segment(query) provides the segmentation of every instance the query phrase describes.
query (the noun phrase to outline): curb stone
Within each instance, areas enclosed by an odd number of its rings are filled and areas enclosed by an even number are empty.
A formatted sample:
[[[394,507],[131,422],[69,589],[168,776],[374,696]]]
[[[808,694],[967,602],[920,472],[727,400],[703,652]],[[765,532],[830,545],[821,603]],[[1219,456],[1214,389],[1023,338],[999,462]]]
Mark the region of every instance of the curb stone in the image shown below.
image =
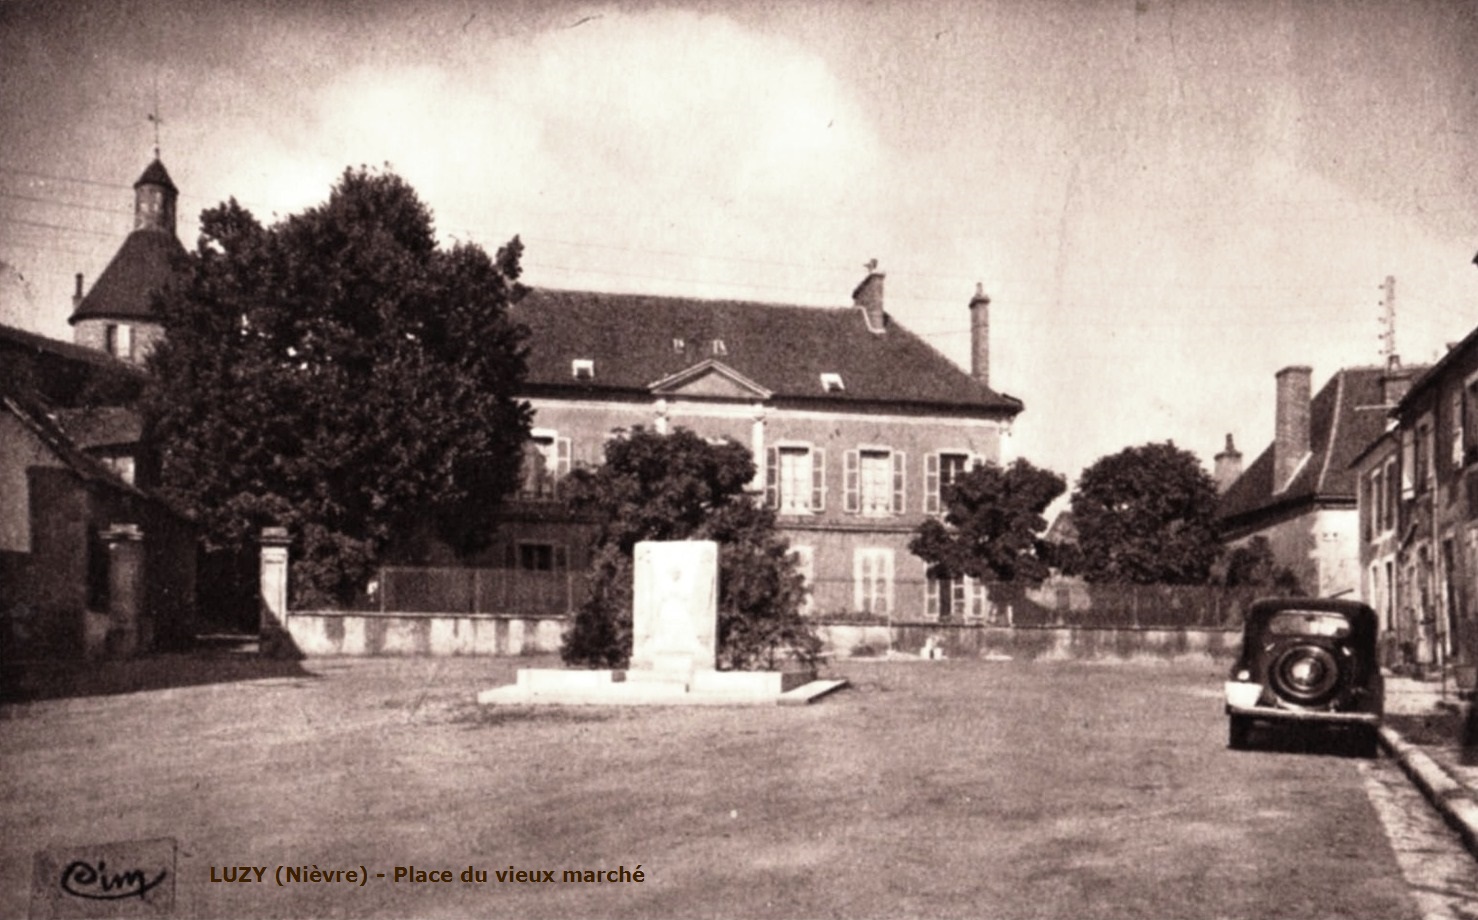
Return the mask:
[[[1431,758],[1392,729],[1384,726],[1378,731],[1382,745],[1451,826],[1457,830],[1470,854],[1478,858],[1478,804],[1471,791]]]

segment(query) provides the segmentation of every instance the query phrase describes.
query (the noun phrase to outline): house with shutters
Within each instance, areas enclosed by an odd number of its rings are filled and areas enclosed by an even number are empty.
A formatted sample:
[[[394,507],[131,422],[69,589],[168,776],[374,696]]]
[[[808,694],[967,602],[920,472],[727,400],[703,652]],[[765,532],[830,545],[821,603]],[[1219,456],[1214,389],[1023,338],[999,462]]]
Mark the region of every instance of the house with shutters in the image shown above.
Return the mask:
[[[977,461],[1003,462],[1012,423],[1023,402],[991,388],[989,380],[989,298],[978,290],[969,303],[972,367],[968,373],[886,314],[883,273],[872,271],[856,289],[849,307],[823,308],[690,298],[532,289],[510,312],[531,331],[525,397],[535,412],[522,490],[505,505],[500,539],[489,552],[491,564],[543,572],[588,568],[590,533],[560,503],[560,483],[573,467],[602,463],[606,441],[638,426],[663,432],[682,427],[708,438],[732,438],[748,446],[757,460],[753,494],[773,508],[811,589],[808,611],[816,615],[858,614],[904,620],[967,619],[985,615],[985,592],[975,583],[934,578],[907,545],[924,517],[941,513],[941,490]]]

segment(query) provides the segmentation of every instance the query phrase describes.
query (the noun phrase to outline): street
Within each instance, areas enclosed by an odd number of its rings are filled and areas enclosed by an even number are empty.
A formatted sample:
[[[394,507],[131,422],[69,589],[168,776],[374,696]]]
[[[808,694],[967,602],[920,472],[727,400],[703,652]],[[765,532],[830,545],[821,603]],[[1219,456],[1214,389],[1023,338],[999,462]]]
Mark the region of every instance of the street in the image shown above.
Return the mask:
[[[512,680],[514,668],[548,660],[309,660],[299,673],[1,707],[0,916],[25,915],[35,852],[50,847],[160,838],[178,840],[175,916],[285,916],[1128,917],[1478,917],[1478,866],[1391,761],[1353,758],[1339,743],[1269,737],[1253,751],[1228,752],[1218,666],[996,662],[839,662],[832,670],[854,686],[806,708],[479,709],[468,701],[477,690]],[[273,882],[278,867],[369,874],[368,882]],[[614,881],[574,881],[565,872],[611,872]]]

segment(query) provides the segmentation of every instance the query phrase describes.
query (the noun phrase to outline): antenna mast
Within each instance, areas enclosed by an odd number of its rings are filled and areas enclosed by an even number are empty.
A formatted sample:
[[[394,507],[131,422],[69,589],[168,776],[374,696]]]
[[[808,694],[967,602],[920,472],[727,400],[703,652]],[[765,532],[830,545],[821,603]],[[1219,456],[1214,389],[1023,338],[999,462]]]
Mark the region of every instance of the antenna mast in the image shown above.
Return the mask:
[[[1382,309],[1380,320],[1382,331],[1380,335],[1382,361],[1387,367],[1399,366],[1400,361],[1397,349],[1396,332],[1395,277],[1387,275],[1381,288],[1383,292]]]

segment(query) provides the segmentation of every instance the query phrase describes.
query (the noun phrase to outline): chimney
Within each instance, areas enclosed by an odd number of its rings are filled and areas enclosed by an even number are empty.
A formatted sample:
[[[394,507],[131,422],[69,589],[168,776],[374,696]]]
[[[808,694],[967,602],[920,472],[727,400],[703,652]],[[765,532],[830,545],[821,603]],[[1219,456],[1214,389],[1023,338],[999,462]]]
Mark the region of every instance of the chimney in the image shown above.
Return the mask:
[[[1215,467],[1214,476],[1218,494],[1224,494],[1241,475],[1243,470],[1242,462],[1243,456],[1235,447],[1232,433],[1227,433],[1225,441],[1225,447],[1223,451],[1215,455]]]
[[[1310,416],[1311,412],[1311,368],[1307,366],[1290,366],[1277,372],[1275,427],[1275,438],[1273,448],[1273,489],[1275,493],[1285,490],[1311,448]]]
[[[885,274],[876,270],[878,262],[875,258],[865,265],[869,270],[869,274],[857,287],[852,294],[854,305],[862,310],[869,330],[879,334],[885,332],[885,318],[883,293]]]
[[[989,386],[989,309],[990,299],[983,291],[983,286],[977,282],[975,293],[969,304],[971,319],[971,375],[983,385]]]
[[[1382,398],[1383,404],[1389,407],[1393,407],[1397,405],[1409,389],[1414,375],[1412,370],[1402,366],[1398,355],[1392,354],[1388,359],[1385,373],[1381,376]]]
[[[83,274],[79,272],[75,274],[75,288],[72,300],[72,304],[74,312],[79,308],[83,298]]]

